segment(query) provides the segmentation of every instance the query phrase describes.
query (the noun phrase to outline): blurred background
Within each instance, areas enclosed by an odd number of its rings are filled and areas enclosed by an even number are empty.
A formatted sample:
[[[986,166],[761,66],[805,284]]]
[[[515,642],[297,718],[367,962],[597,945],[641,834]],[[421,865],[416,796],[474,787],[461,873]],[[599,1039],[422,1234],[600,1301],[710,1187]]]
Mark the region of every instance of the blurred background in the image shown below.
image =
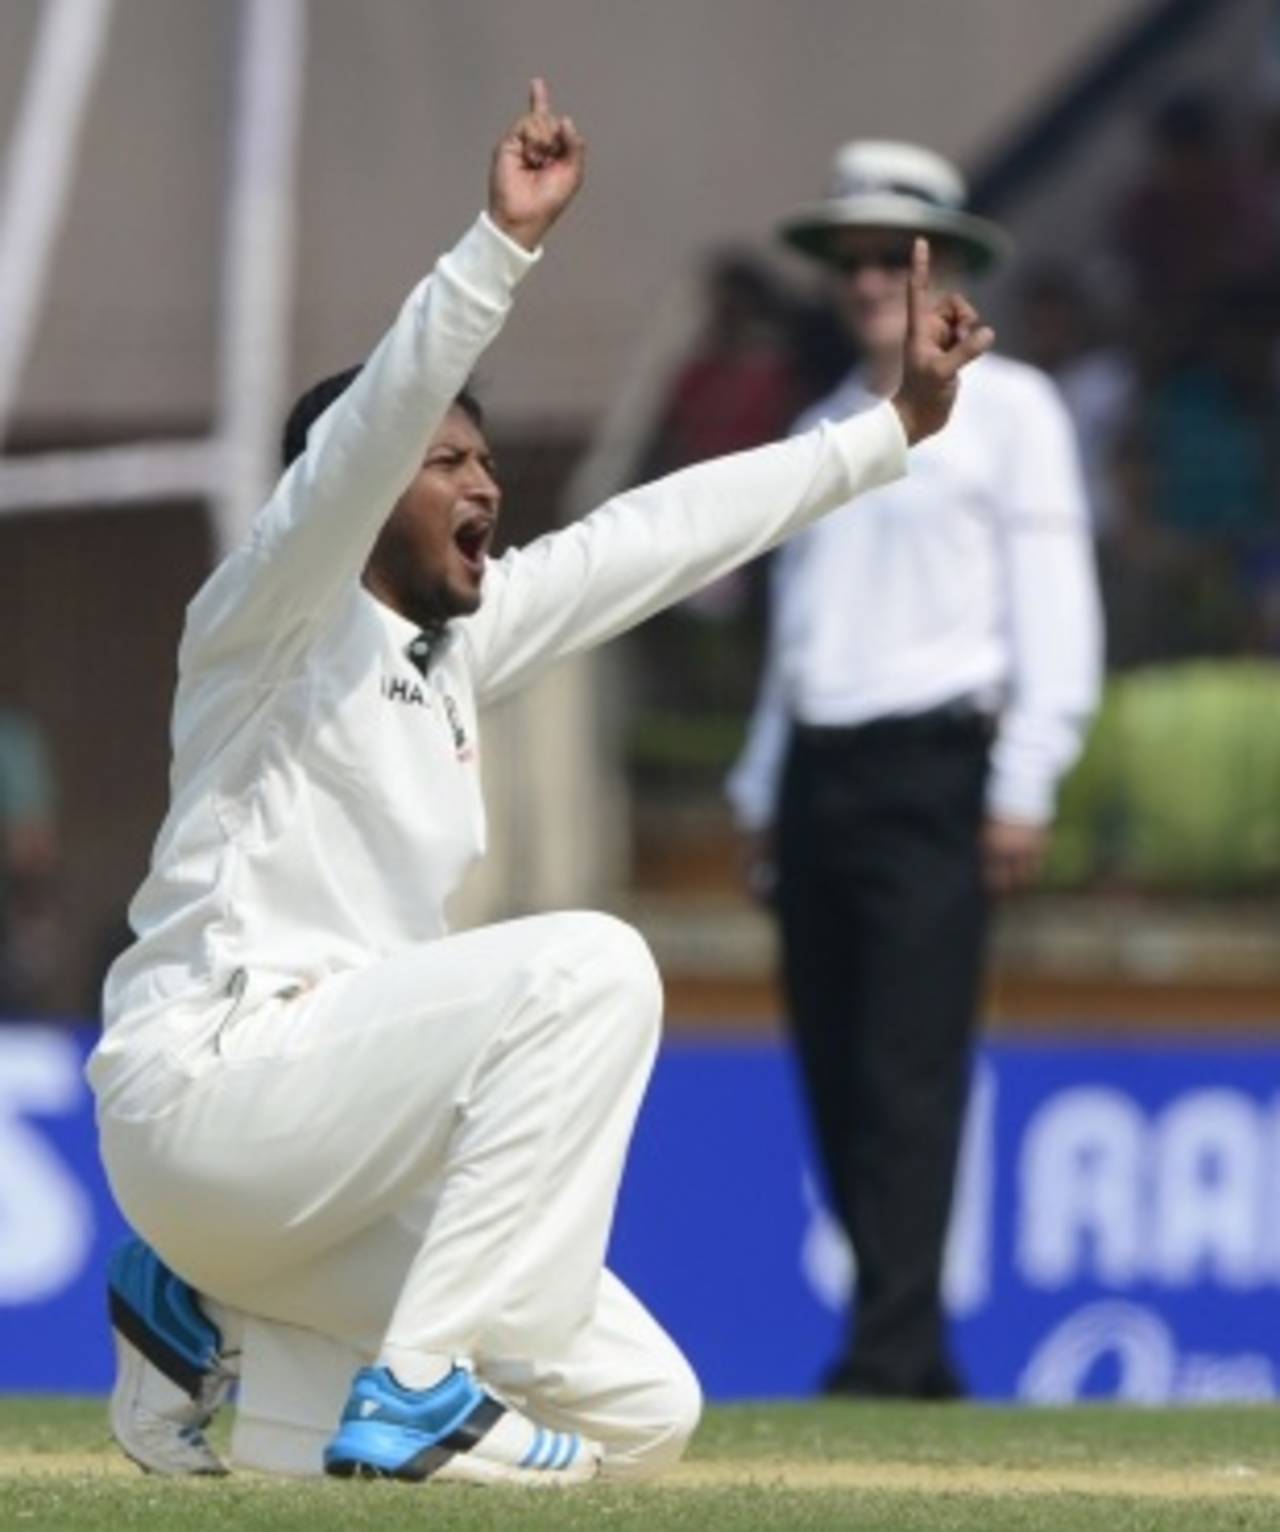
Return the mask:
[[[1280,1385],[1274,1306],[1280,1268],[1280,467],[1280,9],[1274,0],[792,0],[650,0],[645,6],[404,0],[5,0],[0,28],[0,1015],[0,1334],[28,1329],[29,1313],[79,1315],[113,1219],[97,1183],[78,1061],[166,800],[167,713],[183,605],[271,487],[279,421],[301,387],[365,354],[409,288],[482,206],[488,151],[538,71],[590,137],[590,181],[478,378],[507,492],[504,537],[522,543],[648,476],[779,435],[852,361],[820,288],[773,240],[778,218],[820,194],[832,147],[855,134],[929,143],[966,168],[974,207],[1014,233],[1019,257],[980,296],[1004,347],[1056,376],[1081,434],[1108,632],[1107,700],[1066,796],[1043,883],[1001,910],[952,1272],[953,1306],[980,1392],[1270,1397]],[[849,1271],[815,1193],[781,1052],[772,923],[744,894],[722,780],[741,744],[764,641],[766,572],[754,566],[546,682],[490,719],[485,752],[496,845],[456,912],[462,924],[564,905],[605,905],[641,926],[664,968],[673,1045],[642,1132],[618,1253],[721,1393],[803,1391],[818,1362]],[[659,1186],[697,1159],[682,1238],[706,1239],[792,1296],[797,1325],[778,1357],[744,1373],[725,1324],[746,1322],[749,1293],[726,1319],[657,1236]],[[105,1375],[96,1358],[86,1372],[0,1369],[0,1386],[92,1387]],[[1036,1245],[1026,1210],[1058,1195],[1063,1225]],[[743,1214],[745,1166],[776,1212]],[[707,1098],[722,1114],[714,1149],[703,1144]]]

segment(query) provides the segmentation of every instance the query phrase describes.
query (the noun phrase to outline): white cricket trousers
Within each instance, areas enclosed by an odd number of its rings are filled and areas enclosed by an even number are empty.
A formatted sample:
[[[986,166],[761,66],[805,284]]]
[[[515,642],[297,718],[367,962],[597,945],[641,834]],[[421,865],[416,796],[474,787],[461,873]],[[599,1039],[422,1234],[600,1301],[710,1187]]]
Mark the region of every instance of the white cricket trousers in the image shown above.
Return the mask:
[[[132,1224],[199,1293],[248,1318],[241,1397],[268,1438],[274,1422],[291,1445],[277,1466],[311,1472],[337,1419],[354,1364],[408,1353],[471,1357],[481,1375],[542,1423],[601,1439],[611,1473],[655,1472],[678,1458],[699,1417],[698,1383],[676,1346],[603,1264],[620,1175],[657,1046],[661,1016],[661,984],[645,943],[631,928],[607,915],[567,913],[528,918],[442,939],[328,980],[295,998],[278,997],[213,1018],[164,1091],[116,1092],[96,1076],[103,1157],[116,1197]]]

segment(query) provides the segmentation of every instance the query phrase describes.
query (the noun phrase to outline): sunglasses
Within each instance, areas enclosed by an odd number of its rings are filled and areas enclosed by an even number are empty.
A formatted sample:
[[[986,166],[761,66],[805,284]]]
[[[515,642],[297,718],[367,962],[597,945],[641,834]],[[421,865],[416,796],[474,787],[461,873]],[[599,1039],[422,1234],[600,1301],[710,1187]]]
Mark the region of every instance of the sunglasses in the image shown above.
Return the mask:
[[[911,266],[911,251],[909,246],[891,246],[881,250],[856,253],[837,254],[832,257],[830,263],[835,270],[846,276],[856,276],[867,268],[888,272],[904,272]]]

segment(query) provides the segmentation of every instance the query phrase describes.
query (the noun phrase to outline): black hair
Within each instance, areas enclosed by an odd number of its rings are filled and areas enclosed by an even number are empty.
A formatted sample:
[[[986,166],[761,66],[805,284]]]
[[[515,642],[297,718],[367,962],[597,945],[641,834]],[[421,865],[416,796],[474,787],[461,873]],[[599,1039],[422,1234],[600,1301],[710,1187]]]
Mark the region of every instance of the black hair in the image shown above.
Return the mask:
[[[281,441],[282,467],[287,468],[305,451],[308,434],[315,421],[350,387],[362,370],[362,366],[352,366],[323,379],[306,390],[295,402],[286,418]],[[452,402],[452,406],[461,410],[479,430],[483,431],[485,425],[483,407],[468,385],[461,389]]]

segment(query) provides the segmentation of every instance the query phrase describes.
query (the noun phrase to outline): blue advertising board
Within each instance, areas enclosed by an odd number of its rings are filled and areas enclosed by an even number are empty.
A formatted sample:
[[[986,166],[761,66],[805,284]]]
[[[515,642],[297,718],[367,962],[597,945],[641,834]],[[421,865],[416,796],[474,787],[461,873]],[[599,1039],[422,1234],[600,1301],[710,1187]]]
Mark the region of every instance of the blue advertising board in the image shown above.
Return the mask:
[[[975,1073],[949,1245],[945,1287],[957,1352],[974,1393],[988,1399],[1052,1403],[1115,1397],[1136,1402],[1271,1398],[1280,1390],[1280,1048],[1191,1045],[1130,1047],[992,1043],[983,1049]],[[663,1062],[647,1104],[623,1195],[613,1261],[686,1347],[713,1398],[808,1394],[836,1348],[853,1272],[849,1249],[824,1206],[809,1161],[789,1062],[776,1048],[680,1047]]]
[[[1271,1398],[1280,1392],[1280,1047],[1170,1044],[1129,1047],[994,1043],[984,1047],[976,1069],[948,1254],[946,1292],[960,1358],[979,1397],[1036,1402],[1112,1397],[1141,1402]],[[848,1250],[824,1205],[811,1165],[789,1058],[774,1044],[675,1043],[663,1053],[642,1117],[623,1190],[611,1261],[686,1348],[712,1398],[774,1397],[809,1393],[837,1341],[853,1271]],[[105,1257],[123,1230],[97,1164],[91,1102],[81,1076],[89,1030],[0,1026],[0,1391],[101,1391],[111,1375],[101,1282]]]

